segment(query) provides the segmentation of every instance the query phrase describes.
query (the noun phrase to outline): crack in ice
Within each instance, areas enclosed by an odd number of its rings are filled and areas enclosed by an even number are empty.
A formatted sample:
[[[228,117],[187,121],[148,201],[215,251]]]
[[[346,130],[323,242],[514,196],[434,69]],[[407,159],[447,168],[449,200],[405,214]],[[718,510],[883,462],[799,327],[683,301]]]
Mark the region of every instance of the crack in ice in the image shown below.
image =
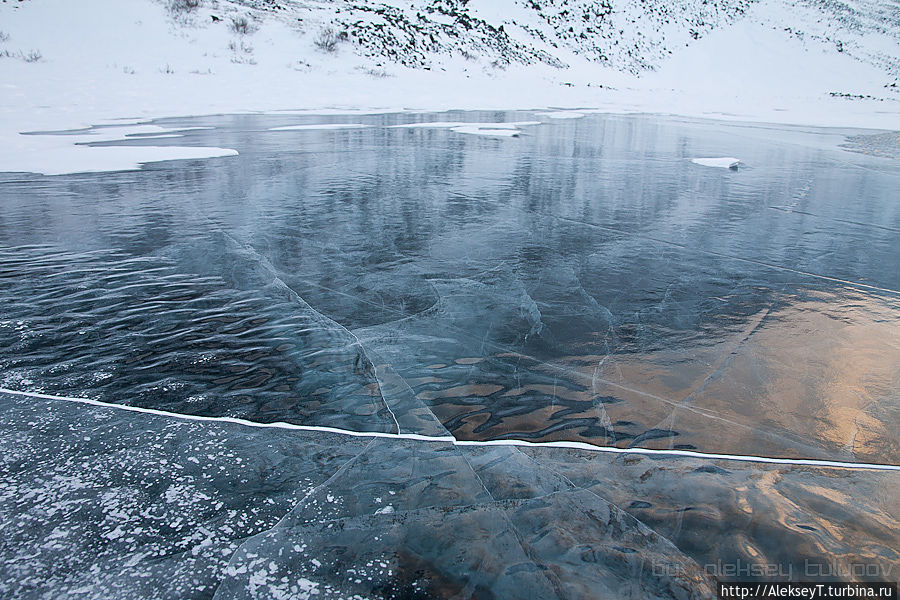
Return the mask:
[[[893,294],[900,294],[900,290],[882,287],[874,285],[801,270],[774,264],[751,258],[747,258],[706,249],[694,248],[684,244],[665,239],[652,236],[639,234],[635,236],[655,242],[689,250],[693,250],[699,253],[747,263],[754,264],[775,270],[792,273],[845,285],[854,288],[863,288]],[[621,233],[625,233],[618,228],[537,211],[530,211],[535,214],[552,219],[576,224],[588,227]]]
[[[375,364],[368,356],[365,348],[359,338],[345,326],[313,307],[282,279],[278,271],[265,256],[261,255],[252,245],[244,244],[233,236],[221,225],[207,215],[193,202],[196,213],[209,223],[230,243],[250,254],[259,266],[263,268],[273,279],[274,283],[284,288],[293,299],[326,321],[334,324],[352,337],[359,349],[363,359],[368,362],[372,369],[373,375],[378,392],[383,404],[390,414],[397,429],[397,434],[401,433],[399,422],[384,395]]]
[[[87,398],[71,397],[16,390],[0,387],[0,394],[5,394],[49,400],[57,400],[84,404],[105,408],[153,415],[190,421],[226,423],[264,429],[277,429],[329,433],[351,437],[399,439],[436,443],[448,443],[458,446],[504,446],[538,448],[561,448],[613,454],[639,454],[653,456],[717,460],[826,468],[885,471],[900,472],[900,465],[885,463],[869,463],[836,461],[824,459],[786,458],[732,454],[710,453],[690,450],[634,448],[623,448],[593,445],[585,442],[563,441],[536,442],[516,439],[482,440],[459,440],[452,436],[433,436],[410,433],[390,433],[370,431],[357,431],[325,426],[302,425],[283,422],[262,423],[234,417],[217,417],[194,415],[111,403]]]
[[[287,511],[281,517],[274,525],[256,533],[243,538],[229,558],[225,570],[232,566],[238,555],[249,543],[262,538],[278,529],[286,520],[300,508],[306,504],[307,500],[320,490],[325,489],[327,485],[344,472],[375,443],[374,438],[356,454],[347,460],[322,482],[312,487]],[[223,578],[217,584],[213,594],[213,600],[219,597],[219,590],[224,580]]]
[[[784,293],[784,286],[771,303],[762,313],[760,317],[753,326],[746,330],[743,336],[733,348],[725,354],[712,371],[708,373],[700,385],[681,400],[677,405],[673,407],[669,415],[654,425],[652,429],[665,427],[670,430],[674,430],[675,416],[679,409],[684,407],[700,394],[732,364],[735,357],[744,346],[762,327],[772,312],[779,296]],[[670,438],[670,447],[675,442]]]

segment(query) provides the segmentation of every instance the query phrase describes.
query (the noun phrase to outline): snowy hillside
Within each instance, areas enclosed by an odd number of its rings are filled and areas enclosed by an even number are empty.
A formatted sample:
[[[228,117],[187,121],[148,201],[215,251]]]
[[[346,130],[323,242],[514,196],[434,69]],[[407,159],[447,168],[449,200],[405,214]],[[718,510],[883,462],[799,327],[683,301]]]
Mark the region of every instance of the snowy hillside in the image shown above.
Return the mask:
[[[633,73],[655,66],[672,51],[716,26],[724,24],[743,14],[750,0],[687,0],[681,3],[629,0],[614,2],[607,0],[497,0],[493,2],[461,0],[418,1],[414,2],[348,2],[324,5],[317,10],[280,5],[287,15],[303,14],[325,23],[321,32],[353,45],[359,53],[417,67],[432,67],[455,55],[501,68],[512,63],[530,64],[539,61],[562,69],[571,65],[571,55]]]
[[[893,0],[471,0],[85,0],[26,0],[0,3],[0,170],[33,170],[56,150],[72,151],[72,138],[19,135],[23,132],[71,129],[129,118],[133,123],[155,117],[227,112],[317,109],[344,111],[574,107],[799,124],[900,129],[900,4]]]
[[[748,10],[760,0],[482,0],[399,0],[383,2],[360,0],[301,2],[289,0],[166,0],[169,17],[186,25],[216,24],[242,34],[252,33],[262,21],[278,20],[292,27],[299,36],[312,36],[313,46],[327,54],[347,45],[360,56],[416,68],[438,68],[457,58],[501,69],[509,65],[543,63],[566,70],[580,59],[635,74],[662,66],[666,58],[715,29],[723,28],[745,17],[813,45],[832,46],[834,50],[879,67],[896,76],[900,67],[900,54],[896,53],[900,26],[900,4],[894,1],[762,0],[762,9],[748,16]]]

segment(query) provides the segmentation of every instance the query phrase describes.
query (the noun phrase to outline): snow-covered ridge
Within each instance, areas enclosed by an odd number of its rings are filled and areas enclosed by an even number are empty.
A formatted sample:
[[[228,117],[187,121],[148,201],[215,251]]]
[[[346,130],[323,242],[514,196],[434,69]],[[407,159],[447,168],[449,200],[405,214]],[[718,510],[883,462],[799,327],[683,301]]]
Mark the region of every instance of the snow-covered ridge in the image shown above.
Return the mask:
[[[428,68],[439,66],[449,56],[458,55],[471,60],[480,59],[496,67],[517,63],[529,64],[540,62],[562,68],[570,65],[569,54],[633,73],[653,67],[676,47],[744,13],[751,0],[605,0],[422,0],[388,3],[356,0],[336,3],[333,16],[326,14],[319,16],[337,39],[353,44],[362,54],[381,57],[407,65]]]
[[[824,45],[882,69],[895,78],[900,74],[900,9],[894,1],[864,0],[371,0],[339,0],[304,2],[293,0],[158,0],[165,4],[174,20],[190,23],[193,17],[243,33],[253,32],[259,22],[273,18],[291,24],[300,35],[310,36],[316,49],[329,54],[345,46],[360,56],[374,58],[378,68],[388,63],[427,69],[438,69],[458,58],[498,70],[513,64],[541,63],[563,69],[582,59],[634,74],[658,68],[667,58],[712,31],[747,17],[802,41]],[[764,5],[767,9],[749,14],[756,3]]]
[[[559,68],[570,67],[574,56],[634,74],[655,67],[667,56],[711,30],[741,17],[755,0],[527,0],[338,0],[330,2],[305,2],[265,0],[166,0],[173,18],[188,21],[192,14],[207,16],[214,23],[243,23],[272,18],[291,23],[302,33],[311,34],[318,49],[329,53],[346,44],[361,56],[417,68],[441,68],[455,57],[499,69],[512,64],[544,64]]]
[[[900,74],[900,53],[897,45],[900,40],[900,4],[895,0],[787,0],[786,4],[794,16],[792,23],[781,24],[785,31],[801,40],[809,40],[834,47],[838,52],[845,53],[863,62],[877,66],[894,78],[893,87],[896,91]]]
[[[807,51],[848,56],[883,72],[883,93],[900,97],[900,8],[895,0],[575,0],[122,0],[89,0],[75,4],[57,0],[22,0],[0,8],[0,65],[16,62],[37,63],[60,60],[59,53],[39,42],[45,37],[64,38],[77,31],[81,48],[60,45],[86,65],[98,59],[130,76],[147,69],[131,50],[143,49],[140,56],[153,59],[160,73],[216,74],[225,59],[229,64],[253,66],[277,56],[296,72],[352,65],[361,74],[378,77],[395,76],[399,66],[422,70],[497,74],[514,66],[550,66],[572,81],[583,80],[584,64],[606,71],[638,75],[661,68],[710,34],[748,23],[791,40]],[[856,90],[832,90],[840,97],[874,97]],[[182,53],[171,37],[189,42],[192,52]],[[613,76],[594,83],[608,88]],[[132,36],[134,25],[145,35]]]

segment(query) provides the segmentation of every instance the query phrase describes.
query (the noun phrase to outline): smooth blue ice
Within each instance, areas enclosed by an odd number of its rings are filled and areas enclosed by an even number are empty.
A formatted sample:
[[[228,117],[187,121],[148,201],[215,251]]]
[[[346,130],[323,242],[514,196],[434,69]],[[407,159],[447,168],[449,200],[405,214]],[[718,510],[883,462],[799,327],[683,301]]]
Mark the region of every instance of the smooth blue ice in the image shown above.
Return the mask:
[[[314,117],[241,115],[159,121],[188,130],[176,143],[236,148],[235,158],[153,164],[138,172],[47,177],[0,173],[0,387],[192,415],[470,440],[573,441],[608,446],[887,464],[900,464],[900,212],[897,161],[842,150],[845,136],[867,133],[595,114],[522,127],[517,137],[472,136],[448,127],[394,127],[428,121],[502,123],[542,120],[540,114],[493,112]],[[768,563],[786,571],[827,560],[832,572],[861,562],[900,570],[896,474],[540,448],[486,447],[241,427],[0,393],[0,531],[10,532],[0,551],[0,596],[25,598],[75,594],[123,597],[320,597],[447,598],[711,597],[717,561]],[[737,170],[708,168],[693,158],[739,156]],[[346,122],[367,127],[305,127]]]

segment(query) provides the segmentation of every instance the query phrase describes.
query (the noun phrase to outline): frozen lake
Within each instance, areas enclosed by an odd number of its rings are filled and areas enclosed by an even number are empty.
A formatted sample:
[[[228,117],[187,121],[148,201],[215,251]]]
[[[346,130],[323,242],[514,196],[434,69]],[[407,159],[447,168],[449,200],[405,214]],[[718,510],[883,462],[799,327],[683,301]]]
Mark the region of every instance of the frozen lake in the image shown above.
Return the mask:
[[[895,465],[900,456],[900,164],[838,148],[852,132],[703,122],[640,115],[551,118],[538,112],[353,115],[270,115],[213,116],[155,122],[168,129],[188,128],[180,139],[130,139],[106,145],[198,145],[237,149],[237,157],[149,164],[141,171],[58,176],[0,175],[0,387],[175,413],[473,441],[572,441],[601,446]],[[900,571],[900,473],[540,448],[469,446],[195,422],[0,392],[0,521],[15,541],[0,547],[0,593],[30,598],[61,590],[132,597],[338,597],[579,598],[605,592],[618,597],[706,597],[723,563],[767,565],[800,580],[835,577],[891,579]],[[737,170],[705,165],[694,158],[739,158]]]

